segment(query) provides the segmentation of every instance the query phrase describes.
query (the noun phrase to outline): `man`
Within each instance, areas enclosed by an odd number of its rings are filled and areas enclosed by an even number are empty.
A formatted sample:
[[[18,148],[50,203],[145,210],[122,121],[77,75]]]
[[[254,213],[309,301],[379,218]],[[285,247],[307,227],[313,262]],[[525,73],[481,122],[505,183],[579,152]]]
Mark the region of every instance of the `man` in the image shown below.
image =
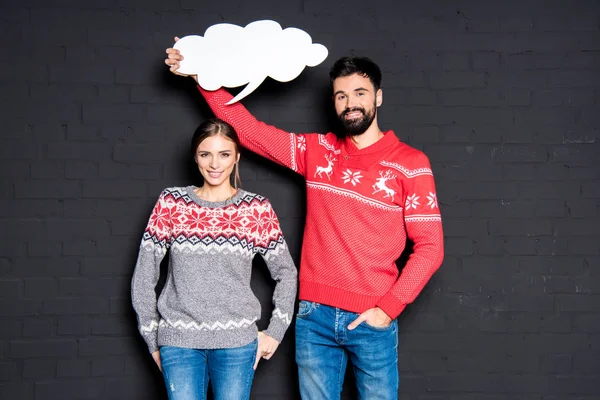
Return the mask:
[[[400,142],[392,131],[381,132],[377,120],[377,108],[382,105],[381,74],[379,67],[367,58],[347,57],[336,61],[330,72],[334,107],[346,134],[342,139],[334,134],[292,134],[258,121],[239,103],[225,105],[232,97],[224,88],[211,92],[199,89],[216,116],[229,122],[237,131],[243,146],[304,176],[307,184],[307,213],[300,267],[299,310],[296,323],[296,352],[301,396],[305,399],[339,399],[348,359],[353,366],[359,398],[368,399],[398,399],[397,342],[398,338],[396,317],[413,301],[443,261],[443,233],[433,177],[428,158],[420,151]],[[414,250],[399,276],[395,262],[404,250],[407,237],[414,242]],[[165,62],[175,74],[183,57],[177,50],[169,48]]]

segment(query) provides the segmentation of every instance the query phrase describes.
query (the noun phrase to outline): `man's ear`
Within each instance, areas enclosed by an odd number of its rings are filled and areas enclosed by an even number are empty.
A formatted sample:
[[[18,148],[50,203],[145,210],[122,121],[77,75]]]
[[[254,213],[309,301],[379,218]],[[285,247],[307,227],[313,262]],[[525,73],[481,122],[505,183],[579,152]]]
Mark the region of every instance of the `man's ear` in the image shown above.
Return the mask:
[[[377,107],[381,106],[383,100],[382,89],[378,89],[376,93],[376,105]]]

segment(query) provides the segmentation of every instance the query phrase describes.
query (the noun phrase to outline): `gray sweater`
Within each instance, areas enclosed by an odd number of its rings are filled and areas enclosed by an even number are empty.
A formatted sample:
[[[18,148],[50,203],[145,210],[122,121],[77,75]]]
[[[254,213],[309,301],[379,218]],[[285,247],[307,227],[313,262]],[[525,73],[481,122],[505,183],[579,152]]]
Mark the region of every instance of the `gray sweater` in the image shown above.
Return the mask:
[[[132,302],[138,318],[138,328],[152,353],[162,345],[205,349],[228,348],[246,345],[257,337],[256,321],[261,317],[261,306],[250,287],[252,260],[257,253],[263,257],[272,277],[276,282],[273,298],[274,308],[266,334],[281,342],[292,318],[297,286],[297,273],[272,206],[266,198],[240,189],[231,199],[221,202],[208,202],[196,195],[193,186],[164,189],[153,210],[141,242],[138,258],[132,280]],[[159,278],[160,262],[169,252],[169,265],[166,283],[157,301],[155,287]]]

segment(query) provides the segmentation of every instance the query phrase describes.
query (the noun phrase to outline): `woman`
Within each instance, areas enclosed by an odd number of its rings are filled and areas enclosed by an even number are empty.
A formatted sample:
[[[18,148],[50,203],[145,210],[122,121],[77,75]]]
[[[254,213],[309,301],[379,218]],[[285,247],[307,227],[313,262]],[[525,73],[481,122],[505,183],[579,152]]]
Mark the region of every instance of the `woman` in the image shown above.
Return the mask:
[[[275,214],[268,200],[261,196],[239,189],[239,140],[233,128],[221,119],[211,119],[199,126],[193,135],[191,151],[205,184],[200,187],[189,186],[164,189],[154,208],[143,236],[132,282],[132,302],[138,318],[138,326],[156,363],[163,373],[170,400],[205,399],[209,379],[215,399],[248,399],[255,369],[260,358],[269,359],[275,351],[291,321],[296,293],[297,273]],[[272,277],[277,283],[273,294],[274,309],[267,331],[258,332],[255,322],[261,317],[260,304],[250,288],[252,259],[258,253],[263,256]],[[168,278],[157,302],[155,291],[161,261],[170,248]],[[235,182],[233,187],[230,178],[233,173]]]

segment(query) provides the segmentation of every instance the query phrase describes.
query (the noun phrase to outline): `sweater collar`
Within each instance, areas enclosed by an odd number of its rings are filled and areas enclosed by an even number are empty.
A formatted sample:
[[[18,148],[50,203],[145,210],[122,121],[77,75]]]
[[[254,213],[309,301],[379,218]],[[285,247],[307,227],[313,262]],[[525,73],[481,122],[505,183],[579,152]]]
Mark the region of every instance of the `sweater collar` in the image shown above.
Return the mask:
[[[371,145],[359,150],[350,137],[346,137],[344,140],[344,146],[345,150],[348,155],[356,155],[356,156],[373,154],[374,153],[378,153],[382,150],[386,148],[399,142],[399,139],[397,138],[392,130],[382,132],[384,136]]]
[[[208,201],[201,198],[195,193],[196,186],[191,185],[186,187],[186,191],[188,195],[194,202],[203,207],[210,208],[223,208],[233,204],[238,204],[241,198],[245,196],[246,192],[239,188],[236,194],[230,198],[223,201],[215,202]]]

